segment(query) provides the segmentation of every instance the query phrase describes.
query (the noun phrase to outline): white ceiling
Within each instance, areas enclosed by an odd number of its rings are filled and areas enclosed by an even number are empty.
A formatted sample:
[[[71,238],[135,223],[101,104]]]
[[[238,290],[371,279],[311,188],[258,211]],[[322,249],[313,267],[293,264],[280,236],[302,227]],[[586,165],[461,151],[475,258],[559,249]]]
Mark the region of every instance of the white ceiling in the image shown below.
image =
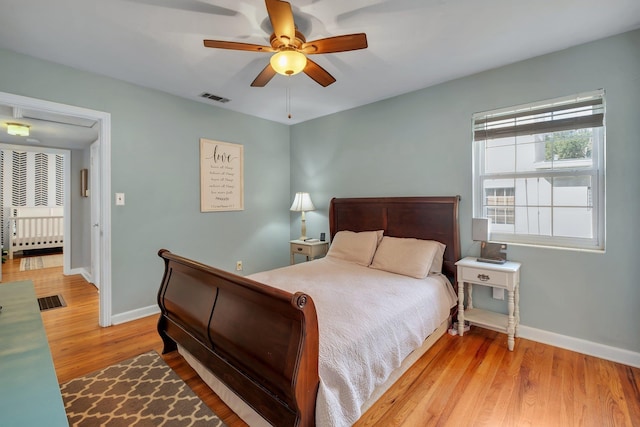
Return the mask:
[[[640,28],[640,0],[291,0],[297,27],[310,40],[345,34],[366,32],[369,46],[366,50],[312,56],[314,60],[338,79],[333,85],[323,88],[303,74],[287,77],[276,75],[265,88],[249,87],[252,81],[268,62],[269,54],[203,48],[203,38],[269,45],[270,25],[263,0],[0,0],[4,4],[0,16],[0,47],[232,110],[287,124],[293,124],[412,91],[457,78],[634,29]],[[224,104],[199,98],[204,91],[231,100]],[[287,117],[287,89],[289,89],[291,118]]]

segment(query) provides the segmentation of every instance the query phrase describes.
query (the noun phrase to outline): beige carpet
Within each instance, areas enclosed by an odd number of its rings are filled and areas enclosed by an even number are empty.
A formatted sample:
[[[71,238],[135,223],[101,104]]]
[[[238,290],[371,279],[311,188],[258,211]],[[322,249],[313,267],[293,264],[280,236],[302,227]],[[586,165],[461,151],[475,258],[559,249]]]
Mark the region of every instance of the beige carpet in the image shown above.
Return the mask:
[[[57,254],[53,255],[39,256],[26,257],[21,259],[20,264],[20,271],[27,271],[40,269],[44,268],[59,267],[63,265],[63,254]]]
[[[94,426],[124,427],[163,426],[167,427],[182,426],[199,426],[216,427],[225,425],[201,400],[164,361],[156,352],[152,351],[109,367],[95,373],[72,380],[62,385],[61,389],[70,426]]]

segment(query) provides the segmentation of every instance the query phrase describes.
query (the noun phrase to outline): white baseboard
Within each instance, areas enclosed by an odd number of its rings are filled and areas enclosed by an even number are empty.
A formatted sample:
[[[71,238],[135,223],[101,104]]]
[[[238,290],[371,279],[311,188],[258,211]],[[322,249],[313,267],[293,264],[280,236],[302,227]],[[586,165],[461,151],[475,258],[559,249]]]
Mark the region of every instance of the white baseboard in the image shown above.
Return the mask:
[[[82,275],[85,280],[90,283],[92,283],[92,277],[88,270],[83,267],[79,267],[81,268],[75,268],[64,272],[65,275],[78,275],[76,274]]]
[[[92,275],[87,272],[86,270],[85,270],[80,273],[85,280],[89,283],[93,284],[93,282]]]
[[[78,274],[82,276],[88,283],[92,284],[97,287],[93,281],[92,275],[86,268],[82,267],[80,268],[76,268],[69,270],[63,274],[68,275],[74,275]]]
[[[596,343],[581,339],[554,333],[521,325],[518,328],[519,336],[526,339],[558,347],[622,364],[640,368],[640,353]]]
[[[112,324],[115,325],[135,320],[152,315],[160,313],[160,308],[156,304],[151,306],[145,307],[118,314],[114,314],[111,316]]]
[[[87,270],[83,268],[81,273],[80,273],[87,282],[92,283],[93,283],[93,275]]]

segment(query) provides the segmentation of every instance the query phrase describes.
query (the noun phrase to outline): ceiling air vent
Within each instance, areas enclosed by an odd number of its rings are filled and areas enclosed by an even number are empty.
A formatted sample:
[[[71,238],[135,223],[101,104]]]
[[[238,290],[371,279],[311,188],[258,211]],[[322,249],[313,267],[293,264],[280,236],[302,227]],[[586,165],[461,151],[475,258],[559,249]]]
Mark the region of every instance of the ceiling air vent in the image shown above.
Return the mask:
[[[225,103],[229,102],[230,100],[227,98],[221,97],[213,94],[207,93],[205,92],[200,95],[201,97],[213,100],[218,102]]]

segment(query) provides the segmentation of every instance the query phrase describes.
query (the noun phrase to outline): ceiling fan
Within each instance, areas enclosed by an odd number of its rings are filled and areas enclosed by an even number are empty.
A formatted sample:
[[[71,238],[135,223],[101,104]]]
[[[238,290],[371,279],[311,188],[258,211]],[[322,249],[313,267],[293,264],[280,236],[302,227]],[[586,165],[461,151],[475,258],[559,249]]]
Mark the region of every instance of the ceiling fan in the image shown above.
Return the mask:
[[[270,46],[266,46],[237,42],[213,40],[204,40],[204,47],[246,51],[265,52],[274,53],[266,67],[262,70],[250,85],[254,87],[264,87],[277,73],[285,75],[292,75],[303,72],[323,87],[330,85],[336,81],[334,77],[319,65],[307,57],[307,55],[318,54],[336,53],[367,48],[366,34],[361,33],[331,37],[307,42],[304,35],[298,31],[295,25],[291,6],[289,2],[278,0],[265,0],[267,12],[274,32],[270,38]]]

